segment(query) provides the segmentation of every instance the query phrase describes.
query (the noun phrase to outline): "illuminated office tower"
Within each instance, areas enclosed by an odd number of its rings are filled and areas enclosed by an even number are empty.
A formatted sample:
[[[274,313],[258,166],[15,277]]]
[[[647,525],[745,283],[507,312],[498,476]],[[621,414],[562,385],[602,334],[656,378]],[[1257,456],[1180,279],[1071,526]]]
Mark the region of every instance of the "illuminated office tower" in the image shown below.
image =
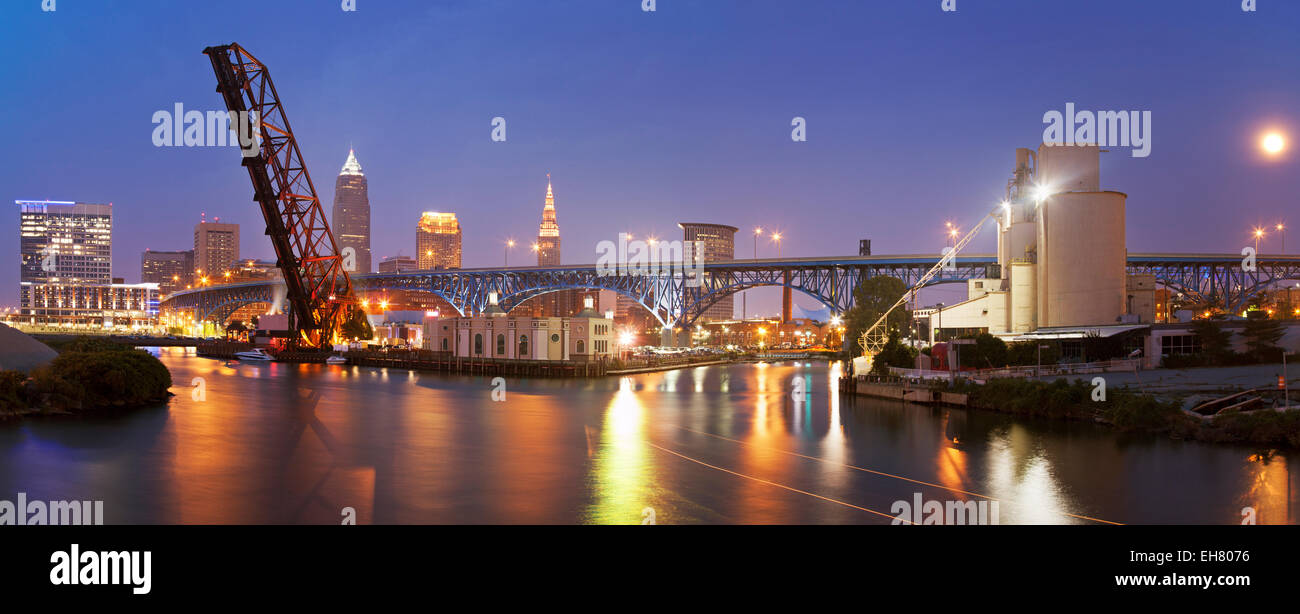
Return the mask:
[[[157,251],[147,250],[142,254],[141,263],[141,281],[145,283],[157,283],[161,294],[166,295],[184,289],[193,283],[194,261],[194,254],[193,250],[179,251]]]
[[[214,282],[226,271],[231,269],[239,259],[240,236],[239,235],[239,224],[219,223],[220,218],[214,218],[214,222],[208,222],[204,216],[194,228],[194,264],[197,272],[194,280],[196,285],[203,283],[204,276]]]
[[[338,242],[339,250],[345,250],[350,247],[355,251],[355,269],[348,272],[359,273],[371,273],[371,214],[367,180],[352,150],[350,150],[345,163],[336,180],[336,185],[332,218],[332,230]]]
[[[721,224],[699,223],[678,223],[684,234],[683,258],[690,261],[698,250],[704,263],[734,260],[734,234],[739,230],[735,227]],[[703,320],[731,320],[734,316],[734,297],[726,297],[706,309],[702,315]]]
[[[462,245],[462,232],[454,213],[425,212],[418,223],[416,241],[418,265],[420,269],[433,269],[437,268],[452,269],[461,268]]]

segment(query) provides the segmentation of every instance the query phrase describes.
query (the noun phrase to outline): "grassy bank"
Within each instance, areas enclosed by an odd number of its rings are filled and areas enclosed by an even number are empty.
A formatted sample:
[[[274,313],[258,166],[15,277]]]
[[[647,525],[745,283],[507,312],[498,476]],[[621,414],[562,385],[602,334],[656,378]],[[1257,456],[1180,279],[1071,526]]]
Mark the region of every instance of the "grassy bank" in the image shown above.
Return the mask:
[[[30,375],[14,371],[0,371],[0,417],[15,417],[34,414],[71,414],[84,415],[157,403],[168,398],[171,379],[169,371],[158,359],[147,352],[101,338],[81,337],[50,344],[59,354],[53,361],[32,371]]]
[[[1087,382],[1061,379],[1051,382],[999,377],[981,386],[960,380],[952,389],[942,384],[938,388],[969,394],[970,407],[1024,416],[1104,423],[1122,431],[1162,434],[1179,439],[1296,448],[1300,448],[1300,411],[1279,412],[1267,409],[1219,415],[1209,419],[1194,417],[1181,410],[1181,402],[1162,400],[1152,395],[1121,388],[1107,390],[1103,401],[1093,401],[1093,386]]]

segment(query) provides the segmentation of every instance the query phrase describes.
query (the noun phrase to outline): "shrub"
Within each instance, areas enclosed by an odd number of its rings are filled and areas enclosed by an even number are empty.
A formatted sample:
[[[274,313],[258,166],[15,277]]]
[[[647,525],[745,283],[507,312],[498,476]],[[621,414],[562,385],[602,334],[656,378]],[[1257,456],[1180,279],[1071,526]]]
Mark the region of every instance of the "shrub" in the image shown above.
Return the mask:
[[[60,353],[75,352],[118,352],[135,349],[128,345],[103,337],[80,336],[67,340],[57,340],[46,342],[50,347]]]
[[[1259,445],[1270,445],[1300,447],[1300,411],[1278,412],[1264,409],[1247,412],[1236,412],[1218,415],[1211,420],[1211,426],[1218,431],[1225,441],[1248,442]]]
[[[14,413],[29,406],[25,401],[24,388],[27,376],[19,371],[0,371],[0,413]]]
[[[113,406],[135,406],[165,398],[171,385],[170,373],[158,359],[145,351],[130,349],[118,350],[92,352],[74,351],[63,353],[35,378],[39,390],[50,395],[54,404],[64,404],[66,408],[79,407],[83,409],[92,409]]]
[[[1188,419],[1174,403],[1164,403],[1148,395],[1132,394],[1116,391],[1105,413],[1107,419],[1118,428],[1129,430],[1164,431],[1170,430],[1183,421]]]

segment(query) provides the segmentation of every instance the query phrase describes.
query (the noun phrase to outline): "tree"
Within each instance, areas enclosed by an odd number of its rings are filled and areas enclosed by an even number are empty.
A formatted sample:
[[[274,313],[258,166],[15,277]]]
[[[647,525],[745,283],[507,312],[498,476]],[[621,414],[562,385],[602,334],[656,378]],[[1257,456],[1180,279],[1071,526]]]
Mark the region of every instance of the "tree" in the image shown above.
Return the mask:
[[[854,307],[846,312],[844,317],[845,323],[844,348],[852,355],[860,353],[858,338],[907,292],[908,288],[902,280],[887,276],[875,276],[863,280],[854,291]],[[905,327],[911,318],[910,312],[902,306],[890,313],[885,325],[891,335]]]
[[[1262,362],[1277,357],[1280,351],[1277,343],[1286,332],[1279,321],[1271,319],[1248,319],[1241,334],[1244,338],[1247,351],[1257,360]]]
[[[358,308],[352,310],[347,320],[346,319],[340,328],[341,335],[349,339],[368,340],[372,339],[374,335],[373,330],[366,317],[364,310]]]
[[[1008,365],[1008,351],[1007,344],[999,338],[985,332],[974,337],[975,343],[968,357],[964,357],[967,365],[978,369],[1002,367]]]
[[[1231,333],[1224,330],[1221,322],[1207,319],[1199,319],[1192,322],[1189,329],[1199,340],[1201,352],[1211,363],[1217,362],[1226,358],[1230,352],[1231,338]]]
[[[898,335],[895,333],[890,335],[880,354],[875,357],[872,366],[872,371],[879,374],[888,374],[888,367],[914,368],[918,351],[914,348],[901,343]]]

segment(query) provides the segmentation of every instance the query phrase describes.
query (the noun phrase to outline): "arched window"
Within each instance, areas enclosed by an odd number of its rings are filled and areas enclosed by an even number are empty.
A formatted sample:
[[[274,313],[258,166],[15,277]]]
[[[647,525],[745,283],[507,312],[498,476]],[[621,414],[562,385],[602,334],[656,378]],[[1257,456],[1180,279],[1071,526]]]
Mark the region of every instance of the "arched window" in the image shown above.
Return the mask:
[[[528,354],[528,337],[525,335],[521,335],[519,343],[519,357],[526,357]]]
[[[583,340],[578,340],[576,346],[576,354],[585,354],[585,345]]]
[[[448,338],[444,337],[442,340],[442,351],[448,351],[449,347],[449,342]]]
[[[498,334],[496,345],[496,352],[498,356],[504,356],[506,353],[506,345],[505,338],[503,334]]]
[[[474,343],[474,355],[483,355],[483,338],[482,334],[475,334]]]

